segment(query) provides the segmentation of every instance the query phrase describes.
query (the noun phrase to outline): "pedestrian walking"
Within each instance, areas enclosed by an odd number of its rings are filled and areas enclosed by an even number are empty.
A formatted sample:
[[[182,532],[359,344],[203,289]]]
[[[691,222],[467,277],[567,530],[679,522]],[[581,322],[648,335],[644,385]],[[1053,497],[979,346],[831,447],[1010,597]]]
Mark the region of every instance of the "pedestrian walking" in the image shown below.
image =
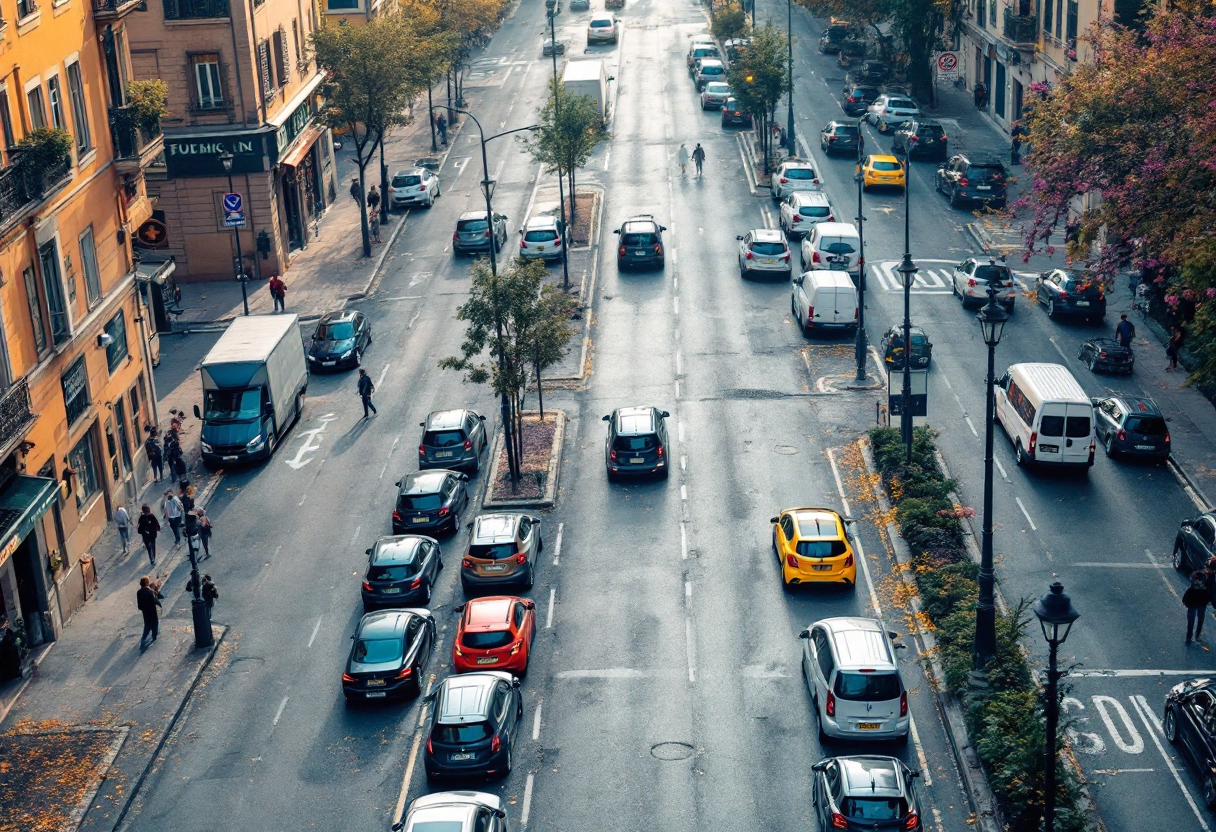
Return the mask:
[[[155,482],[159,483],[163,479],[164,471],[164,458],[162,454],[161,447],[155,436],[150,434],[145,441],[145,449]]]
[[[357,177],[352,180],[350,191],[351,198],[359,205],[363,203],[363,192]]]
[[[149,505],[143,503],[136,528],[144,543],[151,564],[154,568],[156,564],[156,539],[162,528],[158,520],[153,514]]]
[[[685,178],[687,165],[689,161],[690,156],[685,142],[681,142],[678,152],[678,159],[681,170],[681,176]]]
[[[372,415],[378,412],[372,400],[375,389],[373,382],[364,369],[360,368],[358,374],[357,389],[363,405],[364,411],[364,419],[369,418],[369,408]]]
[[[1166,352],[1169,359],[1169,363],[1166,368],[1167,371],[1177,370],[1179,354],[1183,339],[1183,331],[1181,325],[1177,325],[1172,328],[1167,344]]]
[[[692,159],[696,168],[697,176],[701,178],[703,165],[705,158],[705,152],[700,143],[698,143],[692,153]]]
[[[986,85],[982,82],[977,82],[974,89],[974,99],[975,107],[981,110],[985,109],[988,99],[988,91]]]
[[[1135,328],[1126,314],[1122,314],[1120,321],[1116,326],[1115,331],[1115,338],[1122,347],[1130,349],[1135,335]]]
[[[441,142],[445,147],[448,143],[447,134],[448,122],[446,116],[441,112],[436,119],[436,126],[440,134]]]
[[[372,242],[377,243],[381,243],[380,234],[380,217],[379,210],[372,210],[369,215],[369,231]]]
[[[203,508],[196,508],[195,512],[198,522],[198,532],[200,540],[204,553],[203,558],[210,558],[209,543],[212,533],[212,526],[209,518]]]
[[[174,495],[171,490],[166,490],[162,501],[161,510],[175,537],[175,546],[180,545],[181,541],[181,528],[185,511],[184,507],[179,498]]]
[[[268,281],[268,286],[274,302],[273,312],[285,311],[285,304],[286,284],[278,274],[273,274]]]
[[[147,648],[148,644],[158,639],[159,621],[158,611],[162,606],[158,597],[159,593],[151,587],[152,581],[148,576],[142,576],[140,580],[140,588],[137,592],[137,607],[143,615],[144,628],[140,641],[141,649]],[[148,640],[149,634],[152,638]]]
[[[122,554],[127,554],[130,550],[130,518],[125,506],[119,505],[115,511],[114,519],[116,528],[122,543]]]
[[[1205,586],[1205,578],[1203,570],[1192,573],[1190,586],[1183,594],[1182,601],[1187,610],[1187,619],[1186,644],[1192,644],[1192,634],[1195,640],[1200,640],[1207,607],[1209,600],[1208,590]]]

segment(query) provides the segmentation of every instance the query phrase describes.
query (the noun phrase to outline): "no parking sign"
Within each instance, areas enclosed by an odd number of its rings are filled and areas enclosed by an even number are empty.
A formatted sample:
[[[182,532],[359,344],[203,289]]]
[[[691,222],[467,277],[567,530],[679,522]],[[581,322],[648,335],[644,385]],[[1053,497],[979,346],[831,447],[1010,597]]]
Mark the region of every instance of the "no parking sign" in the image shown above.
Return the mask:
[[[953,81],[958,77],[959,69],[959,56],[957,52],[949,51],[936,53],[935,60],[938,80]]]

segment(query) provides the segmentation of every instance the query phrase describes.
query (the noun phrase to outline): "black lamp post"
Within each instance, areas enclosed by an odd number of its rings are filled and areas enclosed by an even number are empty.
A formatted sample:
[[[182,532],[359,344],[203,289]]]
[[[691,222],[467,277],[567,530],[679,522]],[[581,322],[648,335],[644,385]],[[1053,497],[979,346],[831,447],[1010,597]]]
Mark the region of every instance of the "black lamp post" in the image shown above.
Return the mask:
[[[994,371],[995,348],[999,343],[1009,314],[997,301],[997,287],[990,283],[988,290],[988,303],[977,315],[987,349],[984,476],[983,515],[981,542],[981,561],[978,578],[979,596],[976,614],[976,628],[974,644],[974,668],[981,671],[996,650],[994,585],[993,521],[993,484],[994,386],[995,382]]]
[[[1058,681],[1065,674],[1058,670],[1057,659],[1058,648],[1066,639],[1073,623],[1080,617],[1080,613],[1072,606],[1069,596],[1064,593],[1062,585],[1058,581],[1051,584],[1049,590],[1034,606],[1034,612],[1040,622],[1045,639],[1049,646],[1049,664],[1047,674],[1045,788],[1043,813],[1044,821],[1043,832],[1054,832],[1054,818],[1056,794],[1056,773],[1057,739],[1059,707]]]
[[[545,0],[552,44],[553,90],[554,100],[555,121],[560,124],[560,107],[561,91],[559,85],[557,65],[557,43],[555,33],[556,0]],[[559,201],[561,217],[561,226],[559,230],[562,236],[563,292],[569,292],[568,251],[569,240],[566,234],[566,211],[564,197],[564,183],[562,167],[559,162],[557,169],[559,188]]]
[[[192,592],[191,607],[196,649],[209,647],[214,643],[209,612],[203,597],[197,559],[197,548],[200,537],[199,521],[195,510],[186,513],[184,527],[186,538],[188,555],[191,567],[191,582]]]
[[[241,285],[243,304],[243,312],[246,316],[250,315],[247,291],[247,277],[244,270],[242,249],[238,226],[233,226],[236,251],[236,276]],[[229,151],[225,151],[218,156],[227,175],[228,193],[234,193],[231,173],[234,161],[234,155]]]
[[[788,65],[787,90],[787,148],[789,155],[796,156],[795,127],[793,109],[793,70],[792,47],[792,0],[787,0],[787,43]]]
[[[866,285],[866,271],[864,241],[864,224],[863,203],[864,175],[862,171],[863,157],[863,145],[860,140],[861,127],[859,122],[858,160],[854,179],[857,185],[857,226],[859,238],[858,272],[858,325],[855,340],[856,374],[855,382],[864,382],[866,378],[866,359],[867,341],[865,329],[865,307],[864,296]]]

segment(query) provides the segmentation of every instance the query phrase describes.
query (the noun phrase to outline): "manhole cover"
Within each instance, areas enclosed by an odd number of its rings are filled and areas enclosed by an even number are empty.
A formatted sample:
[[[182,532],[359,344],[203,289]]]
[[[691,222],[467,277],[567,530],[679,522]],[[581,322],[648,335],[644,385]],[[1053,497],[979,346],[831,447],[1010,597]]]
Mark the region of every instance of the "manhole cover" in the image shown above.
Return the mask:
[[[797,447],[785,445],[778,445],[774,447],[774,451],[779,454],[788,455],[794,455],[798,453]]]
[[[690,758],[695,752],[694,747],[688,743],[678,742],[662,742],[651,747],[651,754],[657,759],[667,761],[675,761]]]

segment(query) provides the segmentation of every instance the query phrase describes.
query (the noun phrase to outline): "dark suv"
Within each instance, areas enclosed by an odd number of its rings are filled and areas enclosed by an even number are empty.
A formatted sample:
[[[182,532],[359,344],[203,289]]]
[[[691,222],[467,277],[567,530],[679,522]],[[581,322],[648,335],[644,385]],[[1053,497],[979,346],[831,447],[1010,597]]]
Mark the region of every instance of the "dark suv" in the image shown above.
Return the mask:
[[[892,149],[895,154],[906,153],[909,158],[923,157],[945,162],[947,158],[947,136],[940,122],[930,119],[918,119],[908,123],[894,134]],[[911,141],[914,135],[916,141]]]
[[[1105,317],[1107,301],[1100,281],[1090,274],[1058,268],[1041,274],[1036,281],[1036,294],[1038,304],[1045,306],[1049,317],[1068,316],[1083,318],[1089,321],[1100,321]]]
[[[670,413],[648,406],[619,408],[602,419],[610,424],[605,447],[605,459],[608,479],[612,481],[623,475],[656,474],[665,480],[668,476],[669,467],[668,450],[668,437],[665,422]]]
[[[667,228],[658,224],[650,214],[641,214],[626,220],[621,227],[613,232],[619,235],[618,256],[618,269],[622,271],[636,267],[664,268],[664,255],[662,232]]]
[[[1007,172],[1002,162],[994,154],[986,152],[956,154],[946,162],[939,165],[935,178],[935,188],[949,199],[951,207],[966,202],[978,202],[994,209],[1004,209],[1006,205],[1006,194]]]
[[[523,702],[518,679],[508,673],[499,671],[483,671],[446,677],[428,699],[434,702],[425,750],[424,767],[428,780],[444,776],[507,776],[513,768],[512,751],[523,713]]]
[[[1101,399],[1093,399],[1096,439],[1104,445],[1108,457],[1113,458],[1120,455],[1148,458],[1164,463],[1170,455],[1171,441],[1166,419],[1152,398],[1120,395]]]
[[[420,469],[434,468],[465,469],[476,475],[479,469],[480,456],[487,444],[487,439],[484,424],[485,417],[468,410],[433,411],[420,426],[425,429],[418,449]]]
[[[880,94],[878,87],[867,83],[846,83],[842,93],[841,108],[847,116],[858,117],[865,115],[869,106]]]
[[[856,156],[859,151],[862,141],[861,132],[859,123],[851,121],[839,121],[835,120],[828,123],[821,132],[820,141],[821,150],[826,154],[834,152],[846,152]]]

